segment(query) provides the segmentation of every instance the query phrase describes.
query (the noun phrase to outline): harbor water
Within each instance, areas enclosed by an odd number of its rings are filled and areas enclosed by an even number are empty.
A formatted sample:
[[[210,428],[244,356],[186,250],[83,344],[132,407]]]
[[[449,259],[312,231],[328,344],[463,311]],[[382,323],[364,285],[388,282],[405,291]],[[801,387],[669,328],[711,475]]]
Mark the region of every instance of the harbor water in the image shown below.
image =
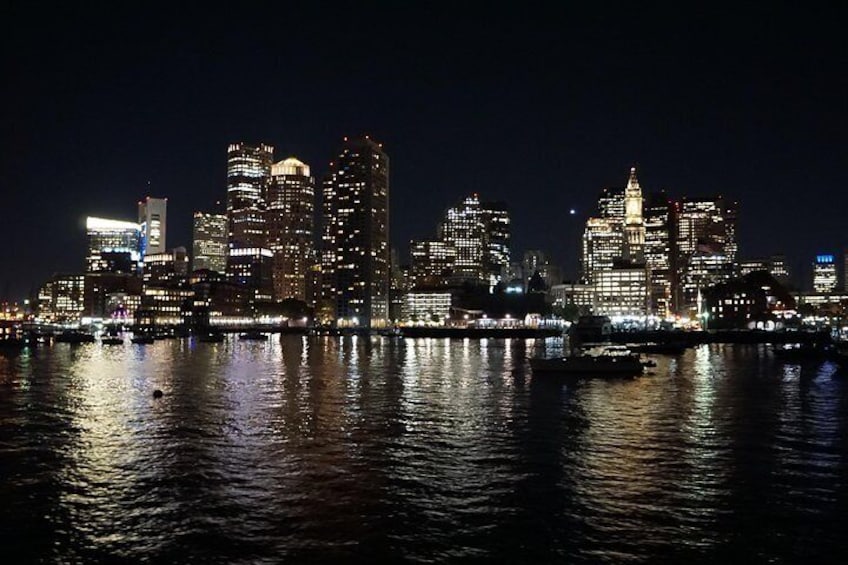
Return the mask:
[[[678,356],[653,356],[658,364],[638,379],[565,381],[531,374],[528,357],[561,354],[561,340],[288,336],[262,341],[197,342],[191,339],[165,340],[146,345],[56,344],[0,354],[0,529],[6,563],[631,563],[746,563],[844,562],[848,541],[848,382],[831,363],[790,363],[775,358],[768,345],[699,345]]]

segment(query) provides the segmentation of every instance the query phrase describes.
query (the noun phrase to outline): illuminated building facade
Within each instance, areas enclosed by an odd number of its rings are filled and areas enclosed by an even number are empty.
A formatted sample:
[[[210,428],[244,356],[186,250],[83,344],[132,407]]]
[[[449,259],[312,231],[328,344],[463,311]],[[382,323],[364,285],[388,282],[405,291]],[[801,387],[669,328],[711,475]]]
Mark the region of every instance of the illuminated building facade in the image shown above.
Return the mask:
[[[553,301],[553,307],[564,308],[575,307],[577,315],[588,315],[593,312],[594,302],[594,285],[583,283],[569,283],[556,284],[551,286],[549,293]]]
[[[346,139],[339,154],[332,164],[323,185],[322,286],[322,298],[329,306],[336,325],[368,328],[386,326],[389,319],[389,288],[390,266],[389,231],[389,159],[381,145],[367,138]]]
[[[233,248],[229,250],[226,270],[227,278],[249,290],[253,301],[270,301],[273,297],[273,254],[269,249],[255,247],[253,248]]]
[[[675,204],[677,219],[677,276],[679,281],[677,302],[678,310],[691,312],[697,308],[698,297],[705,284],[715,284],[726,281],[738,272],[736,230],[737,204],[719,197],[685,198]]]
[[[740,260],[739,265],[739,272],[740,276],[744,276],[750,273],[760,271],[770,271],[769,260],[762,258],[753,258],[751,259]]]
[[[644,211],[644,227],[645,231],[644,258],[650,274],[650,313],[662,317],[667,317],[673,313],[674,309],[673,300],[676,272],[674,268],[674,262],[676,258],[676,241],[673,236],[675,223],[674,208],[671,202],[664,192],[651,194],[646,200]]]
[[[226,215],[196,211],[193,217],[193,241],[192,270],[200,270],[207,269],[223,274],[226,270],[226,263],[228,252],[228,221]]]
[[[273,158],[273,146],[262,144],[255,146],[237,142],[228,147],[227,176],[227,200],[228,236],[230,245],[234,247],[266,247],[266,230],[264,212],[266,193],[270,177]]]
[[[313,255],[315,184],[308,165],[292,157],[274,164],[271,169],[271,176],[266,199],[266,224],[268,235],[267,246],[273,253],[273,275],[274,297],[279,300],[290,298],[308,302],[307,281]]]
[[[603,188],[598,199],[598,217],[616,221],[623,225],[625,217],[625,189],[613,187]]]
[[[448,292],[413,292],[404,294],[401,317],[404,323],[417,324],[415,323],[443,325],[449,317],[452,303],[452,294]]]
[[[439,229],[439,234],[441,239],[456,250],[456,261],[454,271],[455,276],[470,281],[479,282],[488,281],[484,261],[486,255],[485,248],[485,225],[483,221],[483,213],[478,195],[474,194],[462,200],[459,206],[449,208]]]
[[[648,289],[648,272],[644,264],[631,264],[627,262],[617,263],[612,269],[598,272],[594,284],[594,300],[593,313],[598,315],[628,317],[645,317],[648,313],[649,294]]]
[[[183,282],[187,279],[189,262],[186,247],[177,247],[170,252],[145,255],[143,262],[143,282],[145,286],[176,286]]]
[[[788,267],[786,257],[783,255],[772,255],[769,260],[769,270],[771,275],[781,284],[786,285],[790,284],[791,278],[791,273]]]
[[[44,321],[73,323],[78,322],[83,313],[84,309],[85,276],[80,274],[56,274],[40,288],[38,295],[38,318]]]
[[[645,227],[643,217],[643,200],[641,188],[636,175],[636,168],[632,166],[624,194],[624,206],[625,210],[624,223],[624,237],[625,241],[624,258],[632,263],[638,263],[644,261]]]
[[[483,202],[481,206],[481,220],[483,224],[483,266],[484,276],[488,278],[490,288],[505,278],[510,262],[511,223],[509,214],[505,204],[498,202]]]
[[[818,254],[813,265],[813,289],[815,293],[828,294],[835,292],[837,287],[837,268],[834,255],[830,254]]]
[[[140,251],[142,258],[147,254],[166,253],[167,213],[167,198],[154,198],[149,196],[138,203],[138,219],[141,235]]]
[[[86,223],[88,250],[86,270],[90,273],[103,272],[137,273],[141,256],[141,226],[136,223],[110,219],[88,217]]]
[[[584,282],[594,282],[600,272],[610,270],[617,259],[621,258],[624,244],[624,236],[621,223],[616,220],[605,218],[588,218],[583,237],[581,259],[581,275]]]
[[[95,318],[109,318],[115,313],[113,297],[117,294],[139,296],[142,291],[142,279],[134,274],[103,272],[85,274],[84,293],[84,316]]]
[[[454,272],[457,258],[456,248],[451,244],[441,240],[413,240],[410,245],[410,252],[411,262],[410,269],[411,285],[416,286],[438,286],[448,284]]]

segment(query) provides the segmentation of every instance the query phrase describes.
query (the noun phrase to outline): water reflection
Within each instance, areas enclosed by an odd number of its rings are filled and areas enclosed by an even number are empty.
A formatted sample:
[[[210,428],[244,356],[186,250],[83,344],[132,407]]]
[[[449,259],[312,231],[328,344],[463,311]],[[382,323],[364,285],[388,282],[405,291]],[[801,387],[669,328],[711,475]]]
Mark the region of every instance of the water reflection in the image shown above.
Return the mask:
[[[530,356],[562,354],[562,340],[479,340],[305,337],[286,334],[265,342],[242,342],[233,338],[215,345],[177,339],[144,347],[54,346],[0,357],[0,457],[3,530],[18,533],[16,543],[26,561],[190,561],[247,562],[367,560],[544,562],[768,560],[801,556],[826,558],[839,549],[846,506],[846,438],[848,419],[846,384],[830,364],[800,365],[777,362],[767,347],[710,345],[693,348],[677,358],[659,358],[657,367],[641,379],[614,381],[564,381],[534,377],[526,361]],[[157,387],[166,393],[160,400],[151,395]]]

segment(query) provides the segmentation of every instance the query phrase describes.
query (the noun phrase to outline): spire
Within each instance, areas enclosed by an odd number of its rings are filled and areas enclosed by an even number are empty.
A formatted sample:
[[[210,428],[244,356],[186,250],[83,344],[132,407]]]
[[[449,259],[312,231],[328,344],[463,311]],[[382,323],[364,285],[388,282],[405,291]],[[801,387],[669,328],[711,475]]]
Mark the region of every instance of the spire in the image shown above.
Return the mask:
[[[639,188],[639,184],[636,173],[636,167],[634,166],[630,168],[630,173],[627,185],[627,189]]]

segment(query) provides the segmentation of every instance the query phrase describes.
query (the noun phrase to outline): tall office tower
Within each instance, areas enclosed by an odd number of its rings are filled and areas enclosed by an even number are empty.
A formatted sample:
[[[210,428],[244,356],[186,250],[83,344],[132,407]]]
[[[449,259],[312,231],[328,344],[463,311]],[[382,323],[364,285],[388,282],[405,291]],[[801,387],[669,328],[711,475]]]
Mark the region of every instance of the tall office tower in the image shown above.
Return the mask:
[[[829,294],[834,292],[837,287],[837,268],[833,254],[818,254],[813,265],[813,289],[815,293]]]
[[[271,179],[267,191],[265,216],[268,238],[267,246],[274,255],[273,270],[274,298],[280,300],[290,298],[308,302],[307,276],[311,266],[313,247],[315,188],[315,182],[307,165],[295,158],[291,157],[273,165],[271,169]]]
[[[455,276],[466,280],[479,282],[488,281],[484,265],[485,228],[480,202],[477,194],[473,194],[462,201],[459,206],[449,208],[439,229],[440,239],[456,249],[456,262],[454,272]]]
[[[490,289],[504,279],[510,263],[510,240],[511,236],[510,223],[510,216],[505,204],[500,202],[487,202],[480,205],[484,236],[483,263],[484,276],[488,279]]]
[[[623,224],[625,217],[625,189],[612,187],[602,189],[601,193],[598,200],[598,217],[612,220],[616,220]]]
[[[193,218],[193,247],[192,270],[208,269],[223,274],[226,270],[226,264],[228,249],[228,224],[227,215],[196,211]]]
[[[604,218],[588,218],[583,237],[581,260],[581,277],[584,282],[590,283],[595,282],[596,276],[599,272],[612,269],[614,261],[621,257],[624,243],[624,235],[620,223],[616,220]]]
[[[735,202],[728,202],[720,196],[703,198],[685,198],[677,204],[677,249],[678,262],[677,267],[679,284],[677,302],[678,310],[691,310],[695,307],[700,291],[707,285],[723,282],[734,276],[738,270],[736,232],[737,207]]]
[[[649,309],[650,313],[662,317],[669,317],[673,312],[673,306],[672,299],[675,280],[676,240],[673,236],[675,223],[674,208],[670,200],[664,192],[652,194],[647,198],[644,209],[644,225],[645,233],[644,258],[650,273],[650,294]]]
[[[337,326],[369,328],[385,326],[388,322],[390,261],[389,236],[389,158],[379,144],[367,138],[346,139],[338,156],[331,164],[323,186],[323,247],[322,262],[323,298],[330,302]]]
[[[636,168],[632,166],[625,190],[624,199],[625,210],[624,225],[625,245],[624,258],[633,263],[638,263],[644,261],[645,227],[643,217],[643,201],[642,192],[636,174]]]
[[[454,272],[457,256],[456,248],[452,244],[439,240],[413,240],[410,244],[410,255],[411,259],[410,274],[413,286],[439,286],[448,284]]]
[[[86,224],[88,247],[87,266],[86,271],[90,273],[101,272],[136,274],[140,268],[141,250],[141,227],[136,223],[110,219],[87,217]]]
[[[167,218],[167,198],[154,198],[149,196],[138,203],[138,221],[141,231],[141,255],[166,253]]]
[[[227,178],[227,195],[228,235],[230,247],[254,247],[265,248],[266,230],[264,218],[264,205],[273,159],[273,147],[265,144],[254,146],[236,142],[228,147]]]

